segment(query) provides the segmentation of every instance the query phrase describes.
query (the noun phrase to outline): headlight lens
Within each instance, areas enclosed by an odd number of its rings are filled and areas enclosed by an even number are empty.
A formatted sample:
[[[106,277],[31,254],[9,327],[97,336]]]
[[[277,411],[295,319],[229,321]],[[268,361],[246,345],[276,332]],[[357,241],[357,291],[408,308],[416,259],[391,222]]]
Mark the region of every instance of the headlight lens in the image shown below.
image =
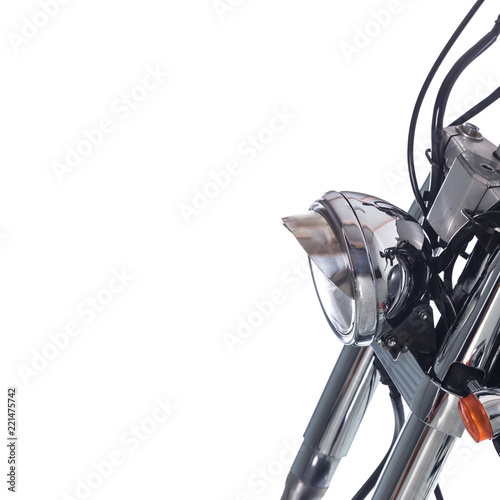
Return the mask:
[[[352,330],[354,322],[354,311],[355,305],[352,286],[346,272],[346,278],[343,282],[337,282],[326,277],[318,268],[311,259],[310,261],[312,274],[316,290],[325,315],[334,329],[342,335],[346,335]]]
[[[431,247],[420,225],[406,213],[383,200],[359,193],[331,191],[315,202],[308,213],[283,219],[285,226],[292,232],[309,256],[312,273],[318,296],[326,317],[334,331],[345,344],[366,345],[393,328],[405,319],[415,304],[422,296],[430,276],[429,263]]]

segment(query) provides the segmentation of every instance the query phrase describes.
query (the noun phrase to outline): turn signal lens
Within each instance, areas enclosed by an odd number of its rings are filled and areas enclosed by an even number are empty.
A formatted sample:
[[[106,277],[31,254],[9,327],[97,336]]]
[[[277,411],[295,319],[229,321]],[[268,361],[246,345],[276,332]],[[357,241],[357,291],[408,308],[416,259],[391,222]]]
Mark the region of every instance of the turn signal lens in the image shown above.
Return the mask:
[[[471,436],[477,443],[485,440],[491,440],[493,437],[493,432],[491,423],[489,417],[480,401],[474,394],[470,394],[470,395],[460,400],[459,405],[459,410],[463,421],[467,430]]]

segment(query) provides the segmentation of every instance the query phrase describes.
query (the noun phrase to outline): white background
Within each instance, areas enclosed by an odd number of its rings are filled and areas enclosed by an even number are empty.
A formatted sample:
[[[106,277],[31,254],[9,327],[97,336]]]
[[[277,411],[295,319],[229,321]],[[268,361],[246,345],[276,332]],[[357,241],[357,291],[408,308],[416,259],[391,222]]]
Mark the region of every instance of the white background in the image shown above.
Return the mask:
[[[377,195],[408,209],[412,199],[404,162],[407,128],[416,96],[432,62],[473,2],[361,0],[355,2],[268,0],[244,0],[218,13],[211,0],[169,1],[67,0],[42,28],[25,27],[33,19],[44,25],[40,4],[32,0],[3,1],[0,13],[2,77],[0,81],[1,136],[0,229],[0,330],[2,334],[2,387],[18,386],[18,499],[84,498],[82,482],[92,482],[87,498],[278,500],[292,458],[286,447],[298,443],[341,348],[322,316],[309,278],[291,278],[304,261],[301,248],[281,224],[280,217],[303,211],[325,191],[349,189]],[[386,388],[380,387],[349,457],[341,466],[326,499],[350,499],[389,446],[393,422]],[[499,464],[491,444],[475,446],[465,439],[452,456],[443,488],[446,498],[490,498]],[[466,73],[451,100],[464,110],[500,85],[497,46]],[[105,118],[113,127],[72,170],[56,175],[54,163],[65,163],[68,147],[76,148]],[[487,2],[447,62],[446,67],[493,25],[499,3]],[[243,153],[247,140],[267,127],[277,110],[295,116],[257,154]],[[227,338],[236,338],[238,325],[272,297],[281,299],[261,322],[230,350]],[[500,141],[495,109],[476,120],[489,139]],[[236,172],[216,194],[210,175],[224,170],[229,162],[237,162]],[[137,89],[150,68],[170,74],[149,91]],[[123,271],[132,278],[121,292],[104,292],[113,273]],[[119,454],[123,460],[100,482],[94,465]],[[166,421],[156,424],[157,398],[169,399],[176,408]],[[187,217],[182,212],[204,188],[212,196],[198,212]],[[418,135],[418,148],[427,148],[430,106],[426,105]],[[135,449],[125,438],[142,423],[149,432]],[[110,302],[91,318],[86,301],[96,296]],[[70,338],[60,333],[73,321],[81,333]],[[124,108],[120,101],[132,93],[140,102]],[[6,472],[7,449],[2,445],[1,470]],[[484,469],[490,472],[485,481],[476,479]],[[422,163],[418,174],[422,180],[427,167]],[[4,409],[1,436],[7,432]],[[53,338],[65,347],[55,350]]]

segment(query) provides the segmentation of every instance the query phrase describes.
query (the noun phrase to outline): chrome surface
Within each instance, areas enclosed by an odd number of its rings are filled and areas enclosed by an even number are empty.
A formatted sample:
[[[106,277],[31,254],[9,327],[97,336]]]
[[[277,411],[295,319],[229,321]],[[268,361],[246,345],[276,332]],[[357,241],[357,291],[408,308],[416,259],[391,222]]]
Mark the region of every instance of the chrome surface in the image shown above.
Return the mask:
[[[289,474],[286,480],[284,492],[280,500],[318,500],[322,499],[328,490],[328,488],[315,488],[301,481],[292,474]]]
[[[414,415],[410,415],[393,449],[375,489],[372,500],[427,500],[434,491],[440,473],[449,455],[456,438],[447,434],[438,431],[426,425]]]
[[[283,219],[285,226],[292,232],[311,259],[314,280],[322,307],[332,328],[339,338],[346,344],[367,345],[399,324],[422,296],[430,276],[429,266],[430,246],[420,225],[406,213],[381,199],[359,193],[331,191],[312,204],[308,213]]]
[[[460,362],[483,371],[486,379],[493,368],[500,354],[500,252],[497,252],[486,267],[481,280],[464,306],[457,320],[451,328],[436,358],[434,366],[434,372],[438,380],[443,380],[451,364],[455,362]]]
[[[378,335],[385,333],[399,324],[401,319],[405,319],[417,300],[421,298],[430,277],[430,271],[427,264],[430,254],[430,246],[420,225],[404,211],[379,198],[359,193],[343,192],[358,219],[372,266],[372,270],[377,292],[379,323]]]
[[[374,366],[374,358],[372,350],[368,348],[350,347],[360,351],[355,361],[349,368],[349,372],[344,374],[344,379],[337,399],[334,408],[331,408],[331,393],[323,394],[318,405],[323,405],[321,423],[318,427],[315,422],[311,421],[305,433],[305,439],[310,442],[322,453],[339,458],[345,457],[348,452],[380,379],[379,373]],[[337,391],[339,382],[335,380],[328,383],[334,385]],[[323,413],[328,408],[328,417]]]
[[[470,392],[475,392],[479,391],[483,389],[483,386],[476,380],[471,380],[467,383],[467,387]]]
[[[428,221],[436,232],[445,242],[449,242],[453,235],[466,223],[467,219],[461,212],[465,210],[474,215],[490,208],[500,200],[500,161],[493,155],[498,147],[486,139],[477,140],[457,131],[455,127],[449,127],[445,129],[447,145],[445,152],[446,165],[451,167],[445,169],[446,178],[428,215]]]
[[[442,389],[428,374],[424,372],[411,352],[402,352],[396,361],[381,345],[375,343],[371,345],[374,351],[402,395],[411,411],[424,423],[441,432],[458,437],[462,437],[464,430],[464,425],[458,409],[459,398]]]
[[[281,500],[309,499],[309,496],[300,496],[298,492],[312,488],[316,493],[328,487],[340,461],[347,454],[379,381],[379,375],[373,364],[374,358],[372,349],[345,345],[335,366],[304,435],[304,442],[291,468],[286,490]]]

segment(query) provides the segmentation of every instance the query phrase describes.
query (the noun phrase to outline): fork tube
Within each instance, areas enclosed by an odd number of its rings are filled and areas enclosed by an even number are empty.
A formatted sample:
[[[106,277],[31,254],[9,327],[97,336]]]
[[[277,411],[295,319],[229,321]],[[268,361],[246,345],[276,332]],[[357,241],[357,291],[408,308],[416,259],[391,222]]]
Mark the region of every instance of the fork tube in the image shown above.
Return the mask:
[[[449,455],[456,438],[441,432],[425,424],[412,413],[408,418],[406,424],[393,448],[387,463],[377,484],[372,500],[427,500],[436,487],[439,475]]]
[[[317,500],[323,497],[342,457],[346,456],[379,380],[378,372],[373,364],[374,356],[372,347],[361,347],[345,346],[340,355],[304,435],[304,441],[288,476],[282,500]]]

